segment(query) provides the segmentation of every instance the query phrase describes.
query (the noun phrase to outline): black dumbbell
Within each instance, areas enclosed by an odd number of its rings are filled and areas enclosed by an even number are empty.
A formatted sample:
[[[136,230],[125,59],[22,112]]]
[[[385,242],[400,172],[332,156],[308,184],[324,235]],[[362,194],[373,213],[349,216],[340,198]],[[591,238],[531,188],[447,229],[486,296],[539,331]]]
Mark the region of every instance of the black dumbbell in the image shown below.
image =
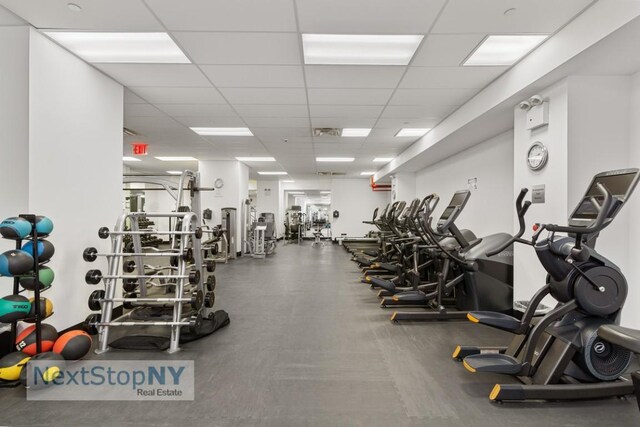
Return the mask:
[[[123,308],[129,310],[134,308],[136,303],[124,301],[126,302],[123,302]],[[135,292],[127,292],[122,296],[125,298],[137,298],[139,297],[137,293]]]
[[[189,320],[189,329],[192,334],[198,335],[200,332],[201,327],[203,322],[202,315],[203,314],[199,313],[195,316],[191,316]]]
[[[193,250],[190,248],[186,248],[181,255],[181,258],[186,261],[189,262],[193,261]],[[171,257],[170,258],[170,265],[174,267],[178,267],[178,258],[177,256],[173,256]]]
[[[95,247],[87,247],[83,252],[83,259],[87,262],[92,262],[96,260],[98,251]]]
[[[195,230],[194,234],[195,238],[200,239],[202,237],[203,233],[202,229],[201,227],[197,227]]]
[[[123,264],[123,271],[129,273],[133,272],[134,271],[136,266],[135,261],[131,260]]]
[[[109,237],[110,233],[109,228],[107,227],[102,227],[98,230],[98,234],[99,238],[103,239],[107,239]]]
[[[95,335],[98,334],[97,323],[101,322],[101,314],[97,313],[93,313],[88,316],[85,320],[82,325],[84,330],[91,335]]]
[[[212,290],[211,292],[207,292],[204,299],[204,303],[205,307],[210,308],[211,308],[214,306],[215,300],[215,294]]]
[[[216,279],[215,275],[209,275],[206,281],[206,286],[208,291],[214,291],[216,287]]]
[[[96,269],[92,269],[87,272],[85,276],[85,282],[88,284],[93,285],[97,284],[101,281],[103,276],[101,271]]]
[[[196,270],[191,270],[189,273],[189,279],[188,279],[190,284],[198,284],[200,283],[201,275],[200,271]]]
[[[199,291],[194,291],[191,295],[191,299],[190,304],[193,309],[198,310],[202,307],[203,301],[204,300],[203,293],[201,290],[197,290]]]
[[[102,301],[105,297],[105,291],[103,290],[94,290],[90,295],[88,301],[88,305],[90,310],[94,311],[98,311],[101,310],[102,306],[101,307]]]
[[[138,279],[134,278],[126,278],[124,279],[123,280],[123,290],[126,292],[131,292],[136,290],[138,286]]]
[[[216,262],[213,260],[207,260],[206,263],[206,269],[207,271],[212,273],[215,271],[216,267]]]

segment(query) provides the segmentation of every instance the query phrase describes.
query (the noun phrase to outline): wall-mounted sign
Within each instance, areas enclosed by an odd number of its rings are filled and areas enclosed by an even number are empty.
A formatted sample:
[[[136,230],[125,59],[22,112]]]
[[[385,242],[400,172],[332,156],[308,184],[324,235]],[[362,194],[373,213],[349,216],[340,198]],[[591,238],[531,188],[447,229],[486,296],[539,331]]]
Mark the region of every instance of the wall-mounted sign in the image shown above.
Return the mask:
[[[132,154],[138,156],[147,155],[148,153],[148,144],[144,143],[136,142],[131,144],[132,146]]]

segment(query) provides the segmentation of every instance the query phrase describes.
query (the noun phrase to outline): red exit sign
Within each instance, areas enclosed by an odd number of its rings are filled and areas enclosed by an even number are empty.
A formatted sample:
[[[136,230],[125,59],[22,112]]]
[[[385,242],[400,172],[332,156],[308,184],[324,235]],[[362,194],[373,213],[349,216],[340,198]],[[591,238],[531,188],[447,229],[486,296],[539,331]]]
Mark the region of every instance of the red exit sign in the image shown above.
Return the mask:
[[[147,155],[148,153],[147,148],[148,150],[148,144],[144,143],[132,143],[132,154],[138,156]]]

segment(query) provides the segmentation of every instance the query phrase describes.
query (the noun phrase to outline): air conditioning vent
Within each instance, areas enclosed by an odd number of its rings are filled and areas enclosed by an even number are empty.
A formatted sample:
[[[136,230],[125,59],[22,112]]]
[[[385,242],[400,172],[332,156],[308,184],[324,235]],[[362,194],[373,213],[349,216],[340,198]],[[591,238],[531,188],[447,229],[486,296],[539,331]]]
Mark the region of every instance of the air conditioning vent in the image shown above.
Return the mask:
[[[325,171],[321,171],[316,173],[321,176],[343,176],[347,174],[344,172],[339,172]]]
[[[340,128],[314,128],[313,131],[313,135],[316,137],[324,136],[328,136],[339,137],[341,134],[342,129]]]

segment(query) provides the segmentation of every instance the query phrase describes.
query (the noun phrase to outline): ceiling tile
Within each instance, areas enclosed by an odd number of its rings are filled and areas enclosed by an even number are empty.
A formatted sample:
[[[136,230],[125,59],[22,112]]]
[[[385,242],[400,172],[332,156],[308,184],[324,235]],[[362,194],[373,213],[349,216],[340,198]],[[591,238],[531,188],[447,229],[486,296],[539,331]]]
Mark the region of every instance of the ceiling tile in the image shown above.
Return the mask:
[[[312,118],[311,122],[313,127],[322,127],[353,128],[372,128],[376,122],[376,118],[363,118],[327,117],[329,118],[321,117]]]
[[[175,119],[182,124],[188,127],[246,127],[245,123],[237,116],[216,117],[208,117],[197,116],[193,117],[176,117]]]
[[[411,64],[413,66],[459,66],[484,38],[486,34],[466,34],[438,35],[430,34],[426,39],[415,55]]]
[[[398,106],[390,105],[386,107],[381,116],[381,119],[401,119],[405,120],[418,119],[423,119],[444,118],[458,107],[457,106],[443,105],[436,104],[431,106]]]
[[[124,103],[124,117],[133,117],[137,116],[144,117],[167,117],[163,112],[159,110],[154,106],[150,104],[128,104]]]
[[[393,91],[392,89],[308,89],[309,104],[322,105],[385,105],[388,101]]]
[[[226,104],[226,102],[217,90],[213,88],[178,88],[156,87],[131,87],[131,90],[142,98],[151,103],[172,104],[170,103],[183,104]]]
[[[306,104],[306,97],[305,90],[301,88],[224,88],[219,90],[231,104]]]
[[[311,105],[309,106],[312,118],[325,117],[361,118],[377,118],[382,112],[385,106],[356,105],[352,106],[338,105]]]
[[[233,109],[227,104],[155,104],[158,108],[173,117],[237,117],[237,115]]]
[[[399,86],[401,88],[413,89],[418,88],[483,88],[489,83],[505,71],[509,67],[410,67]]]
[[[218,144],[232,144],[238,147],[244,146],[247,147],[258,147],[262,148],[260,141],[255,137],[248,137],[250,136],[242,137],[216,136],[205,136],[204,139],[208,141],[214,142]]]
[[[205,65],[201,68],[214,84],[217,88],[228,87],[278,87],[282,88],[293,87],[304,87],[304,80],[301,66],[269,65]]]
[[[37,28],[56,29],[71,29],[101,31],[147,31],[163,31],[163,27],[146,7],[142,1],[136,0],[102,0],[80,1],[76,2],[82,7],[82,12],[75,12],[68,8],[66,0],[1,0],[0,4],[4,6],[30,23]]]
[[[473,96],[479,90],[475,89],[398,89],[389,102],[390,105],[417,105],[442,106],[461,105]]]
[[[234,106],[237,112],[244,118],[253,117],[308,117],[308,110],[306,105],[301,104],[299,105],[238,105]]]
[[[124,103],[133,103],[131,104],[138,103],[146,103],[146,101],[142,99],[127,88],[124,88]]]
[[[321,1],[313,0],[296,0],[300,27],[300,31],[304,33],[349,34],[422,34],[428,31],[445,1],[443,0],[404,0],[400,3],[396,0],[325,0]]]
[[[251,129],[251,130],[254,135],[262,139],[263,137],[270,138],[274,138],[286,139],[298,137],[311,137],[311,132],[309,128],[299,128],[295,127],[279,128],[271,128],[273,127],[261,128],[255,127]]]
[[[441,120],[441,118],[431,117],[433,118],[380,118],[376,123],[374,130],[375,131],[379,129],[391,129],[398,130],[404,127],[413,128],[434,128]]]
[[[173,34],[179,43],[194,62],[198,64],[220,64],[239,65],[243,64],[292,65],[301,64],[298,34],[291,33],[231,33],[177,32]]]
[[[12,13],[8,10],[1,6],[0,7],[0,26],[6,26],[25,25],[25,22],[17,16]]]
[[[270,149],[276,149],[285,150],[294,149],[297,147],[311,147],[313,140],[312,136],[300,137],[290,137],[286,143],[280,138],[276,137],[263,135],[260,138],[263,143]]]
[[[207,87],[212,85],[210,83],[195,65],[179,64],[93,64],[99,69],[126,86],[184,87]]]
[[[494,34],[507,33],[552,33],[566,23],[592,2],[592,0],[565,0],[561,1],[553,0],[520,1],[488,0],[482,1],[472,0],[450,0],[433,28],[432,33],[490,33]],[[510,8],[516,9],[507,16],[503,13]]]
[[[309,128],[310,124],[308,118],[244,118],[245,121],[249,127],[298,127]]]
[[[147,0],[147,3],[169,30],[214,31],[296,31],[296,27],[293,4],[292,0],[230,0]]]
[[[356,66],[342,65],[338,66],[324,65],[309,65],[305,67],[306,80],[308,88],[395,88],[407,67],[402,66]]]

